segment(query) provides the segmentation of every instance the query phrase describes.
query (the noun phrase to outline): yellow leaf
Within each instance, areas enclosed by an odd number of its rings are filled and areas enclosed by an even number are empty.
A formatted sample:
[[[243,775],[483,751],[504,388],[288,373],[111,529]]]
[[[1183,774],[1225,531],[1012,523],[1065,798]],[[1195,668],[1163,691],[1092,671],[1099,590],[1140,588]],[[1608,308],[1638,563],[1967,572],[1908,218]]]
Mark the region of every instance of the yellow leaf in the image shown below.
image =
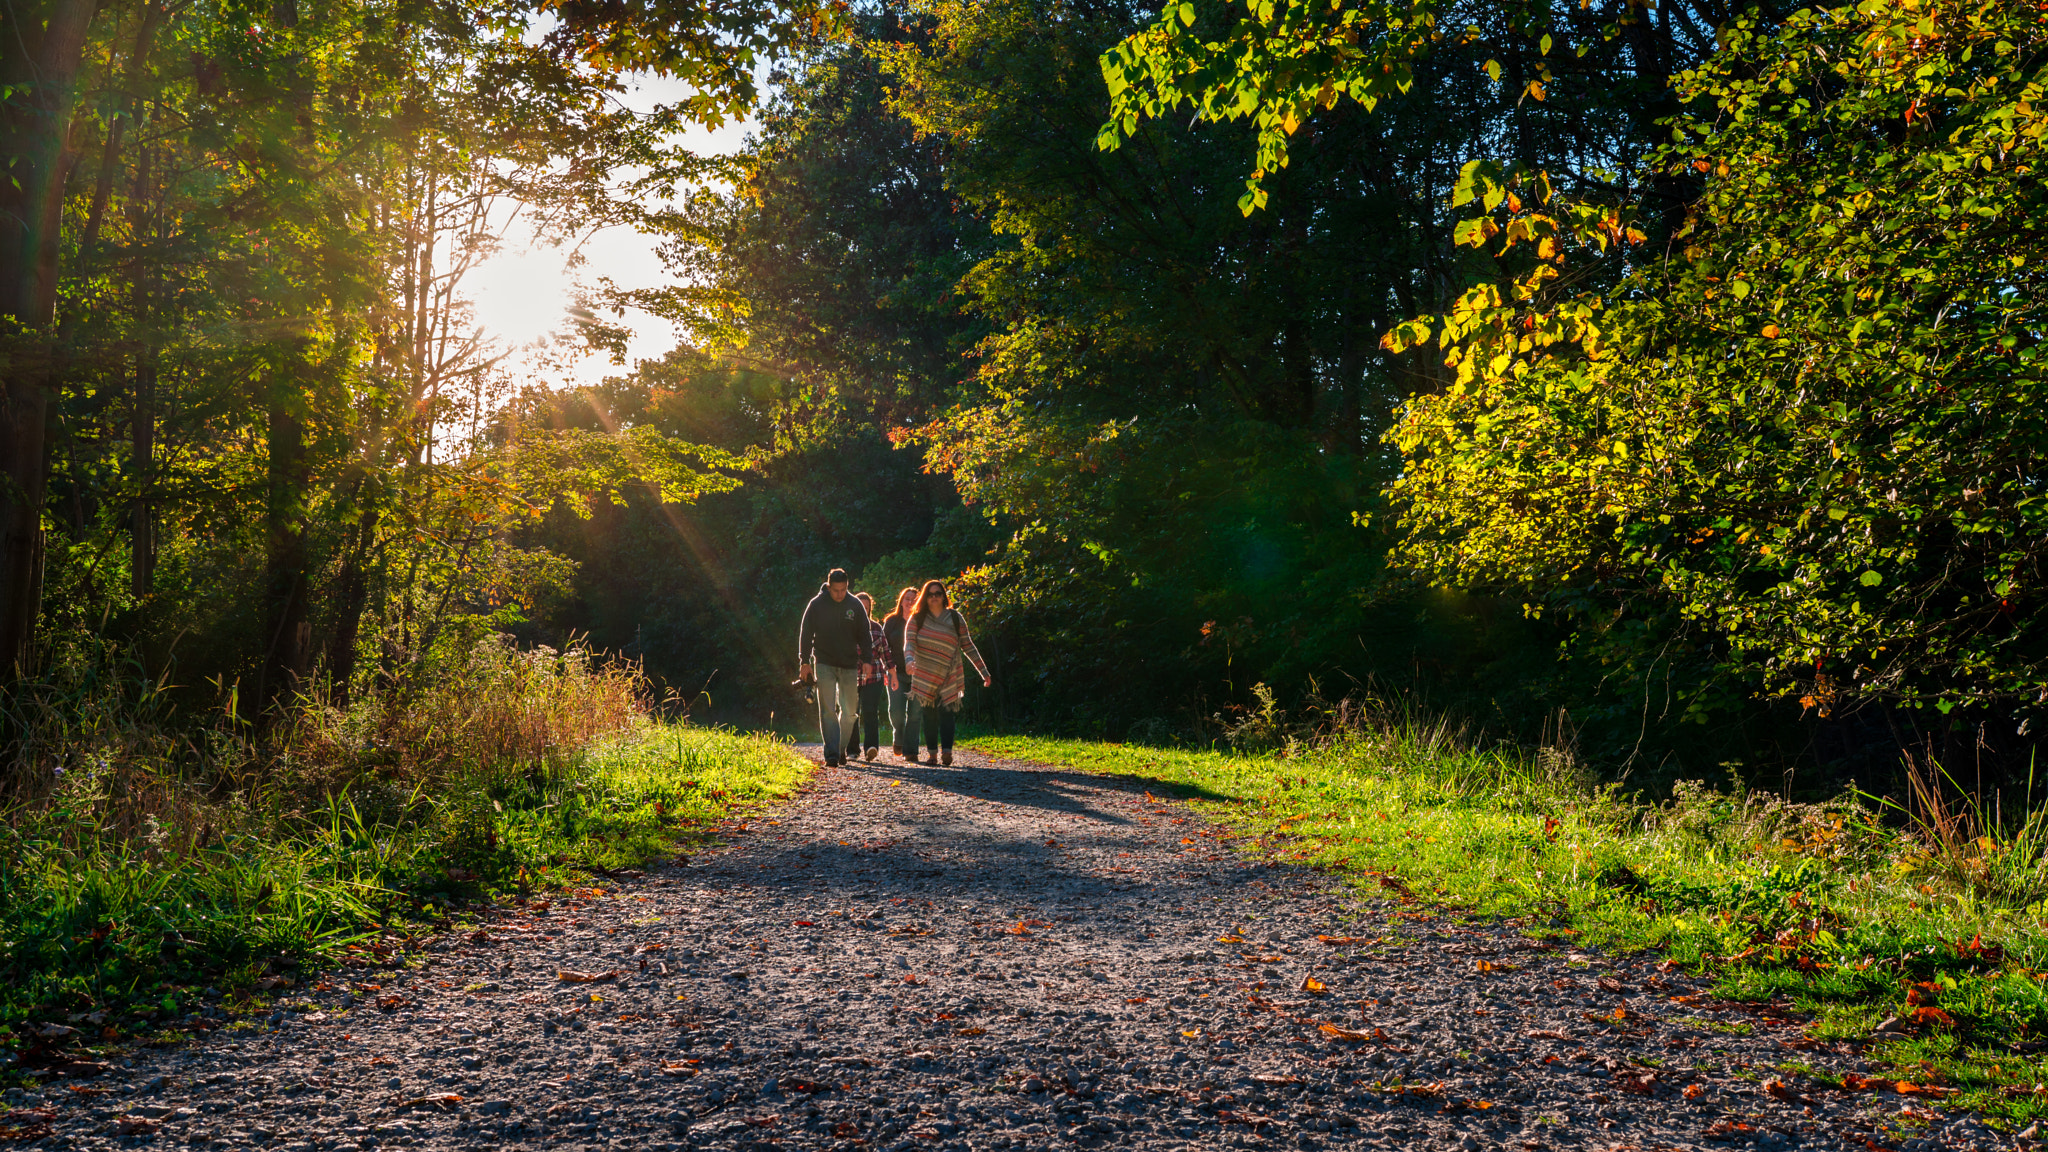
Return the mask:
[[[1328,989],[1324,983],[1312,976],[1306,976],[1301,986],[1302,991],[1313,993],[1323,993]]]

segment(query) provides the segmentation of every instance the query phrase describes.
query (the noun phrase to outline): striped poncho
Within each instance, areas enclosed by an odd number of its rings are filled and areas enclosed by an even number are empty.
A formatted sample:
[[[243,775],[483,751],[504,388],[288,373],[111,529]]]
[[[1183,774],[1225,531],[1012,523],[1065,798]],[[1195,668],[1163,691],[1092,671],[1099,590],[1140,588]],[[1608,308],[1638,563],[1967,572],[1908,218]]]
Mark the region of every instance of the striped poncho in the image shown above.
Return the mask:
[[[907,657],[912,671],[911,695],[924,707],[942,706],[949,709],[957,707],[964,696],[966,663],[970,661],[985,680],[988,675],[986,666],[972,639],[965,618],[956,610],[949,609],[940,615],[927,617],[920,627],[914,617],[906,632]]]

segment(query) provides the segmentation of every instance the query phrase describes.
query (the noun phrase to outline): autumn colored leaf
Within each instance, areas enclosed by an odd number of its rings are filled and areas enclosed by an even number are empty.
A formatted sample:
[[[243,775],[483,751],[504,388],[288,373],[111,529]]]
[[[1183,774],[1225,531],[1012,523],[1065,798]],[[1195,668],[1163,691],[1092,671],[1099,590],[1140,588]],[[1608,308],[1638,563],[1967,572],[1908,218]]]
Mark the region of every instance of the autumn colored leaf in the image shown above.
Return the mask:
[[[1794,1091],[1781,1080],[1773,1079],[1765,1082],[1762,1089],[1765,1093],[1784,1102],[1804,1105],[1812,1103],[1811,1099]]]
[[[1910,1018],[1914,1024],[1926,1026],[1937,1026],[1954,1029],[1956,1022],[1953,1017],[1942,1009],[1930,1006],[1913,1009]]]
[[[1332,946],[1348,946],[1361,944],[1369,942],[1363,938],[1354,936],[1340,936],[1318,935],[1316,939],[1320,942]]]
[[[563,983],[582,984],[606,982],[614,980],[622,973],[616,969],[600,972],[585,972],[565,969],[558,971],[558,981]]]
[[[1379,1030],[1371,1032],[1360,1031],[1329,1023],[1321,1023],[1319,1027],[1319,1031],[1335,1040],[1351,1042],[1371,1041],[1377,1038]]]
[[[432,1105],[444,1108],[460,1105],[463,1101],[463,1097],[454,1093],[438,1093],[413,1098],[404,1102],[402,1106],[411,1107]]]
[[[1683,1089],[1681,1095],[1688,1100],[1697,1100],[1706,1093],[1703,1085],[1695,1083],[1687,1086]]]
[[[1305,976],[1300,990],[1311,994],[1327,992],[1327,986],[1321,981],[1312,976]]]

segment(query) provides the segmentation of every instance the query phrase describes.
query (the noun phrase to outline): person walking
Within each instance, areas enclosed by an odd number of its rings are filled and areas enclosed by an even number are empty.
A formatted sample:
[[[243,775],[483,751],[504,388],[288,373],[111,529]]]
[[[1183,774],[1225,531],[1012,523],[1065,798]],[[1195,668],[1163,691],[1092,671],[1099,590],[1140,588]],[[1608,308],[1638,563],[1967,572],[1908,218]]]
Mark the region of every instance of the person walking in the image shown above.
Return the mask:
[[[854,593],[867,615],[874,658],[872,663],[862,665],[858,683],[858,718],[849,726],[844,759],[850,761],[861,755],[863,745],[860,738],[865,733],[865,760],[872,764],[878,754],[879,728],[884,707],[886,687],[885,674],[891,663],[890,654],[883,625],[873,617],[873,599],[867,592]]]
[[[931,580],[924,585],[920,602],[907,627],[914,696],[922,710],[922,728],[932,763],[951,766],[956,714],[964,698],[965,666],[971,661],[985,688],[992,683],[985,664],[974,643],[964,616],[950,606],[950,598],[943,581]]]
[[[842,764],[842,721],[850,727],[856,715],[859,676],[863,669],[873,666],[874,656],[868,617],[860,601],[848,595],[849,576],[843,569],[833,568],[805,609],[800,627],[799,648],[799,679],[812,680],[814,664],[824,762],[828,767]]]
[[[906,628],[909,619],[916,610],[920,596],[918,587],[906,587],[900,591],[895,609],[883,619],[883,629],[888,655],[884,661],[893,752],[899,759],[915,761],[919,715],[919,710],[912,693],[911,673],[907,663]]]

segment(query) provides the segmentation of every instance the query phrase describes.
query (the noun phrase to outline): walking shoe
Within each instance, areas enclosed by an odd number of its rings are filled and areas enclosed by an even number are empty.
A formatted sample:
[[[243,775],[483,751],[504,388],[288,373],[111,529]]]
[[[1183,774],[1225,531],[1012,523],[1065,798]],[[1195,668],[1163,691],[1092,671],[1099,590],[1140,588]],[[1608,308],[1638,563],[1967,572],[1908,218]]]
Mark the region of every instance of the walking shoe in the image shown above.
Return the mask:
[[[876,747],[868,747],[865,751],[865,760],[872,764],[877,758],[880,750]]]
[[[942,752],[942,764],[949,767],[953,764],[953,755],[952,751],[949,747]]]

